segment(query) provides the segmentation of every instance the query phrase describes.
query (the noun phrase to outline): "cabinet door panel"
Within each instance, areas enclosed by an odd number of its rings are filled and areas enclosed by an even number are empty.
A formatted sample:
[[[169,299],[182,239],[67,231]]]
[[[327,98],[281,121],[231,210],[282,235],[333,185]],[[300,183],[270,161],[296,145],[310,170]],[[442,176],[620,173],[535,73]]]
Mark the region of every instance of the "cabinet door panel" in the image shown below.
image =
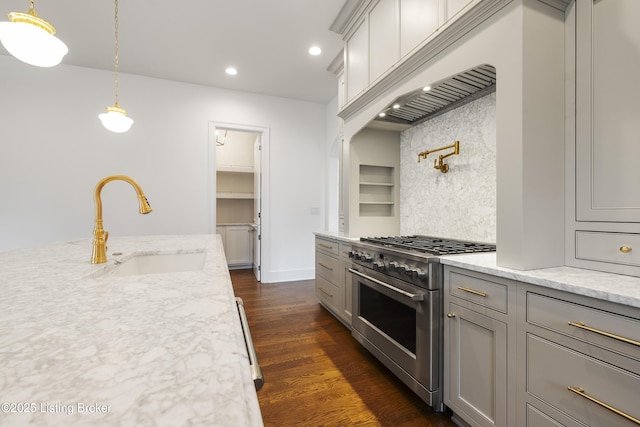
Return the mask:
[[[347,102],[353,99],[368,86],[369,78],[369,50],[368,27],[368,21],[364,20],[359,27],[347,42],[346,64],[347,74]]]
[[[450,303],[448,308],[451,316],[445,322],[445,335],[449,343],[448,354],[448,370],[444,373],[450,377],[444,381],[450,386],[445,398],[445,404],[451,407],[454,412],[461,414],[465,420],[472,420],[480,426],[506,426],[507,352],[507,324],[465,308],[454,303]]]
[[[251,264],[252,260],[252,236],[251,232],[252,228],[249,226],[228,226],[226,229],[226,243],[225,252],[228,265],[236,265]]]
[[[379,2],[371,12],[369,16],[370,29],[369,34],[370,40],[370,44],[369,48],[370,52],[370,70],[369,75],[370,83],[374,81],[385,72],[391,68],[399,59],[398,26],[398,15],[397,11],[396,0],[380,0]]]
[[[401,42],[401,56],[403,57],[434,33],[438,29],[439,0],[401,0],[400,34]]]
[[[640,3],[636,0],[582,0],[577,3],[577,71],[576,118],[577,122],[576,143],[576,181],[577,221],[607,221],[640,222],[640,192],[637,187],[640,177],[637,161],[640,151],[638,140],[640,133],[640,104],[636,101],[640,96],[640,86],[636,80],[640,70],[640,29],[635,18],[640,15]]]

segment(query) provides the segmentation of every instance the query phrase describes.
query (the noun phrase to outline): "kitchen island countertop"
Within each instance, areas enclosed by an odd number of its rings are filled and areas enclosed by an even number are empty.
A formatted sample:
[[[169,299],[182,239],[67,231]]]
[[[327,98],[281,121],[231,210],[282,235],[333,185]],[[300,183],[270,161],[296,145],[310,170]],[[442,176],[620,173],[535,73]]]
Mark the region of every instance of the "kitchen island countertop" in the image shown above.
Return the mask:
[[[263,426],[224,251],[219,235],[186,235],[179,236],[112,237],[108,242],[108,264],[91,265],[91,239],[55,243],[33,248],[0,253],[0,390],[0,425],[22,426],[95,425],[177,426],[186,425],[231,426]],[[119,277],[99,277],[102,273],[135,254],[173,253],[207,251],[203,270]]]

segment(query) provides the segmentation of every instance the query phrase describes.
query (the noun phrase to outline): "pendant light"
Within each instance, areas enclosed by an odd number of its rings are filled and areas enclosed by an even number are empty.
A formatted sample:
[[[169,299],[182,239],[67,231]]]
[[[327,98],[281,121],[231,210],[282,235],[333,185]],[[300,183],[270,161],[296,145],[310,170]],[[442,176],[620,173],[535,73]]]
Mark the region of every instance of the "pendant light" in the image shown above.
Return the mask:
[[[113,132],[120,133],[127,132],[133,123],[133,120],[126,115],[126,110],[120,107],[119,102],[118,82],[119,74],[119,61],[118,18],[118,0],[115,0],[115,101],[114,105],[106,108],[107,112],[99,115],[100,120],[105,128]]]
[[[30,0],[30,9],[26,12],[12,12],[8,14],[10,22],[0,22],[0,40],[7,51],[16,58],[28,64],[43,67],[51,67],[57,65],[68,52],[68,48],[61,40],[54,36],[55,28],[48,22],[40,18],[34,10],[34,0]]]

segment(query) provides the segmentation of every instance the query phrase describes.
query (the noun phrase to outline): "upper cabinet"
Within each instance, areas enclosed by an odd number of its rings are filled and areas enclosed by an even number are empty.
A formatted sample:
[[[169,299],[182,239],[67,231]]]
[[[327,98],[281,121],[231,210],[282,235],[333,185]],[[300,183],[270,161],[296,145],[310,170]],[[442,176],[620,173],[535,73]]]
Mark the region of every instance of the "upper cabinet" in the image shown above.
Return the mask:
[[[494,12],[513,0],[371,0],[361,2],[356,15],[343,31],[345,42],[345,75],[343,83],[346,87],[346,98],[341,110],[385,80],[396,78],[412,71],[414,65],[406,62],[428,58],[441,50],[445,44],[450,44],[484,20]],[[454,23],[463,15],[467,16],[463,22]],[[366,103],[370,98],[365,98],[360,103]],[[442,43],[433,43],[438,38]],[[398,74],[393,78],[390,74]]]
[[[439,6],[440,0],[400,0],[401,5],[400,16],[400,56],[403,57],[410,53],[413,49],[430,36],[436,31],[439,25]]]
[[[569,93],[568,104],[574,106],[567,117],[575,117],[575,144],[568,140],[567,191],[568,202],[567,265],[640,276],[640,193],[638,189],[640,174],[637,160],[640,156],[640,146],[637,142],[640,131],[640,106],[637,102],[640,92],[637,77],[640,72],[640,31],[635,18],[640,15],[640,3],[636,0],[577,0],[575,4],[575,65],[575,93]],[[568,135],[574,131],[570,119],[567,123]]]
[[[577,143],[576,148],[577,182],[577,221],[609,221],[640,222],[640,192],[637,188],[640,178],[638,134],[640,136],[640,105],[637,101],[640,96],[638,77],[640,70],[640,29],[636,19],[640,14],[640,2],[636,0],[589,0],[577,2],[577,113]]]

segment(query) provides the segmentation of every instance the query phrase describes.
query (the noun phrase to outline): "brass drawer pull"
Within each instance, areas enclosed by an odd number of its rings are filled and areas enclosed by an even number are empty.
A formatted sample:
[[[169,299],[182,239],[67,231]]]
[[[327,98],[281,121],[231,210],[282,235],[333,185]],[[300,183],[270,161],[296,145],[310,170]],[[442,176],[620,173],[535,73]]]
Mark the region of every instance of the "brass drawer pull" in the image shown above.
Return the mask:
[[[333,295],[325,290],[321,287],[320,286],[319,290],[326,295],[331,298],[333,298]]]
[[[603,331],[590,327],[586,326],[583,322],[573,322],[569,321],[568,324],[575,327],[585,330],[617,340],[640,347],[640,342],[627,338]]]
[[[465,287],[458,287],[458,289],[463,291],[466,292],[471,293],[475,295],[478,295],[482,297],[486,297],[487,295],[485,292],[477,291],[476,290]]]
[[[331,271],[333,271],[333,268],[324,264],[319,262],[318,264],[322,267]]]
[[[333,246],[322,244],[323,243],[318,243],[318,247],[319,245],[320,247],[332,250],[333,248]]]
[[[629,253],[633,250],[631,246],[624,245],[619,248],[620,252],[625,253]]]
[[[455,317],[455,313],[448,313],[447,316],[449,318],[453,318]]]
[[[584,391],[584,389],[580,388],[575,388],[568,385],[568,390],[569,390],[597,404],[625,418],[635,423],[636,424],[640,425],[640,420],[617,409],[588,395]]]

